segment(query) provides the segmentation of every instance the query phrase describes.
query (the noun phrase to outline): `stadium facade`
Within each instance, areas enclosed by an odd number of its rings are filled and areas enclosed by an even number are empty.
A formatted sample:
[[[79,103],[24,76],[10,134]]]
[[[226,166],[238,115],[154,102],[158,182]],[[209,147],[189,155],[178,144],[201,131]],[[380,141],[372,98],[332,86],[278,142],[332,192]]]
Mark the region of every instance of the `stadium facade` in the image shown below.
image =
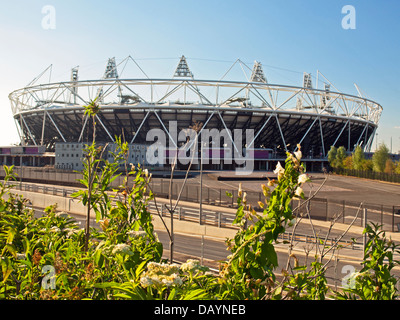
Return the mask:
[[[166,157],[170,162],[173,155],[169,150],[180,147],[184,142],[177,140],[171,128],[178,132],[191,127],[197,123],[201,123],[200,136],[205,129],[228,132],[228,138],[216,145],[212,139],[201,148],[210,161],[218,153],[220,158],[209,164],[209,169],[233,169],[234,163],[226,163],[221,155],[228,149],[235,149],[243,154],[251,150],[255,161],[255,169],[270,169],[275,162],[285,158],[286,151],[294,151],[300,143],[304,161],[313,169],[317,170],[326,163],[327,154],[331,146],[343,146],[350,152],[360,144],[366,152],[370,151],[382,111],[381,105],[361,95],[353,95],[340,92],[320,73],[316,75],[324,78],[323,88],[314,87],[311,74],[304,72],[301,86],[268,83],[261,64],[256,61],[250,70],[252,75],[245,81],[207,80],[195,78],[185,57],[181,57],[172,77],[167,79],[149,78],[142,69],[144,78],[121,78],[118,69],[129,60],[139,64],[130,56],[117,65],[114,58],[109,58],[103,78],[93,80],[79,80],[79,67],[72,68],[70,81],[39,84],[32,83],[26,87],[13,91],[9,96],[13,114],[23,148],[35,146],[44,153],[50,154],[55,151],[58,145],[77,145],[91,142],[93,131],[92,121],[84,113],[83,107],[95,99],[100,106],[100,112],[96,116],[96,140],[100,143],[115,143],[115,136],[122,136],[134,150],[135,145],[144,146],[154,143],[148,140],[147,133],[156,128],[163,130],[168,138]],[[253,132],[251,141],[241,140],[241,146],[232,139],[235,128],[245,133],[247,129]],[[26,158],[25,164],[32,165],[31,155],[22,153]],[[57,157],[44,163],[57,166]],[[245,65],[238,59],[235,64]]]

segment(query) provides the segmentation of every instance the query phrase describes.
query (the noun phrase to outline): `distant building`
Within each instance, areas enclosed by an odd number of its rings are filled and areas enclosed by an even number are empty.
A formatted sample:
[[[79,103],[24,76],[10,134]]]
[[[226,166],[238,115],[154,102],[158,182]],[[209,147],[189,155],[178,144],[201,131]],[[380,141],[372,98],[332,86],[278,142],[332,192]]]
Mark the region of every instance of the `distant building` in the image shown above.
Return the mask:
[[[55,169],[82,171],[84,167],[83,164],[85,143],[55,143]],[[129,144],[129,152],[128,156],[127,163],[136,165],[140,163],[143,166],[147,166],[149,165],[146,159],[146,153],[148,149],[149,145],[139,144]],[[116,153],[117,145],[113,143],[109,143],[103,153],[103,158],[111,162],[113,161],[113,153]],[[122,160],[120,164],[121,169],[124,169],[124,163]],[[106,144],[102,144],[103,146]]]
[[[83,151],[84,147],[84,143],[56,143],[55,148],[55,169],[72,170],[81,171],[83,168],[83,163],[84,153]]]
[[[54,153],[50,152],[46,152],[45,146],[40,146],[30,145],[28,146],[6,146],[0,147],[0,165],[5,165],[9,166],[13,165],[18,166],[31,166],[35,167],[52,166],[54,165]]]

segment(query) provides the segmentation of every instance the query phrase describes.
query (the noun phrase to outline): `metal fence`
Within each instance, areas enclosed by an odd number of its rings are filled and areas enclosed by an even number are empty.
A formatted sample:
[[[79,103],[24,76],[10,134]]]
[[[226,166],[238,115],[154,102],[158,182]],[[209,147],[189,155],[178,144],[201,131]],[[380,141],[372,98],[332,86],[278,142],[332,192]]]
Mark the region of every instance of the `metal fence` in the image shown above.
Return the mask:
[[[384,231],[400,232],[400,206],[394,206],[379,204],[364,203],[334,199],[318,198],[313,198],[309,200],[293,200],[290,204],[295,215],[309,212],[311,218],[326,221],[330,221],[336,218],[338,222],[349,224],[354,221],[354,225],[364,227],[364,222],[363,209],[367,209],[366,223],[373,222],[381,225]],[[214,209],[203,208],[202,213],[202,221],[199,220],[199,208],[179,203],[176,212],[178,219],[213,225],[220,227],[232,227],[232,222],[234,218],[234,214],[226,212],[223,208],[218,209],[218,207],[236,208],[237,190],[228,190],[232,195],[232,197],[227,196],[225,189],[220,189],[203,187],[202,196],[202,204],[214,205]],[[75,190],[72,188],[66,188],[54,186],[39,185],[30,183],[13,182],[18,189],[22,190],[69,197]],[[180,200],[195,203],[200,203],[200,185],[186,184],[181,192],[182,182],[173,184],[172,198],[176,199],[181,191]],[[157,182],[152,181],[150,185],[157,198],[170,198],[168,179],[162,180]],[[253,192],[247,194],[247,200],[256,210],[261,211],[258,205],[258,201],[264,201],[263,193]],[[163,209],[163,214],[168,215],[167,209]]]
[[[297,212],[295,208],[300,204],[305,202],[306,200],[296,201],[294,206],[292,202],[292,207],[296,213],[309,211],[311,218],[327,221],[335,219],[339,222],[346,224],[351,224],[354,220],[354,225],[363,227],[365,218],[366,223],[373,223],[381,225],[384,231],[399,232],[400,230],[400,206],[395,206],[379,204],[363,203],[352,201],[333,199],[317,198],[313,198],[308,203],[303,205]],[[364,217],[363,212],[366,208],[366,216]],[[308,204],[308,209],[306,207]]]
[[[400,174],[381,172],[370,171],[358,170],[339,168],[333,168],[334,173],[346,176],[351,176],[375,180],[385,181],[389,182],[400,183]]]
[[[367,208],[367,223],[372,222],[382,225],[383,230],[388,231],[396,232],[400,231],[400,206],[395,206],[380,204],[364,203],[352,201],[334,199],[318,198],[313,198],[310,200],[292,200],[291,206],[295,214],[299,214],[308,211],[312,219],[327,221],[335,219],[339,222],[348,224],[354,221],[354,224],[358,226],[364,226],[362,210]],[[202,196],[202,203],[207,204],[232,208],[237,208],[238,189],[234,189],[230,190],[214,188],[203,187]],[[184,186],[180,199],[185,201],[200,203],[200,186],[188,184]],[[154,193],[159,197],[169,197],[169,186],[166,179],[164,182],[161,178],[161,182],[152,182],[151,187]],[[253,206],[256,211],[261,211],[257,201],[264,201],[264,195],[260,192],[247,192],[247,202]],[[172,198],[176,199],[180,192],[181,188],[181,183],[173,183]],[[229,197],[226,192],[232,193],[232,197]]]
[[[196,222],[196,223],[216,226],[220,228],[229,228],[238,229],[238,227],[231,225],[236,217],[232,214],[221,211],[211,210],[202,209],[201,222],[200,219],[199,208],[192,207],[178,206],[174,213],[174,217],[179,220]],[[171,215],[164,204],[161,205],[158,205],[158,210],[161,215],[165,217],[170,217]],[[155,203],[150,203],[149,208],[150,212],[157,213],[157,209]]]

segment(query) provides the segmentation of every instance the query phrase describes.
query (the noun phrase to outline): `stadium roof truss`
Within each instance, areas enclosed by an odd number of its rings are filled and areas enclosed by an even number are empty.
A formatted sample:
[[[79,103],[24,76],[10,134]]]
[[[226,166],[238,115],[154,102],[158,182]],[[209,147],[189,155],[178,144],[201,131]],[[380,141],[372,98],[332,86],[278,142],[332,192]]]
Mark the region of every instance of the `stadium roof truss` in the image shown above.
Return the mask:
[[[324,89],[312,88],[310,74],[304,74],[303,87],[268,83],[260,63],[256,61],[248,81],[204,80],[195,79],[188,66],[186,59],[182,56],[172,78],[168,79],[149,78],[141,68],[145,77],[135,79],[119,78],[115,59],[109,59],[103,78],[96,80],[78,80],[78,66],[72,70],[71,81],[31,85],[13,92],[8,95],[22,144],[46,145],[48,149],[54,148],[54,142],[86,142],[91,133],[91,123],[85,115],[83,106],[97,98],[101,106],[101,112],[96,116],[98,140],[114,141],[116,135],[124,134],[125,140],[132,143],[145,141],[146,132],[152,128],[162,128],[168,134],[169,121],[178,121],[178,128],[187,128],[195,122],[202,122],[203,128],[234,129],[254,129],[254,138],[248,147],[280,149],[281,151],[294,150],[298,142],[310,157],[326,157],[330,146],[344,145],[348,150],[353,150],[356,145],[362,145],[365,150],[370,150],[382,111],[381,105],[360,95],[356,96],[330,90],[331,84],[326,82]]]

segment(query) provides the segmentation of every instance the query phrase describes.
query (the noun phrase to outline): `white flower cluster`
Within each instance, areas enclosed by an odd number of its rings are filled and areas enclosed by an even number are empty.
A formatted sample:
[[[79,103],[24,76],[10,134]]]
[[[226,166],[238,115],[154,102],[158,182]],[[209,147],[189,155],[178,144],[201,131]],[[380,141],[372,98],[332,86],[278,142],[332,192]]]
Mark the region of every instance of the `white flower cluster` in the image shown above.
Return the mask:
[[[78,229],[76,228],[67,228],[63,230],[63,231],[67,232],[66,237],[69,238],[75,234],[76,234],[82,231],[83,230],[85,229],[83,228]]]
[[[279,181],[283,176],[285,172],[285,169],[281,166],[280,162],[278,162],[276,168],[273,172],[277,175]]]
[[[186,263],[183,263],[180,267],[181,271],[186,272],[192,272],[197,270],[200,268],[200,264],[199,260],[189,259],[188,259]]]
[[[121,243],[123,244],[118,244],[114,246],[112,250],[112,254],[118,254],[116,253],[123,254],[127,254],[131,253],[131,247],[127,244]]]
[[[53,233],[57,233],[61,232],[61,229],[56,226],[54,226],[50,228],[49,232]]]
[[[68,216],[70,215],[66,212],[63,211],[55,213],[55,217],[66,218],[70,217]]]
[[[305,174],[300,174],[298,178],[298,182],[299,186],[297,187],[295,192],[295,196],[300,197],[302,197],[303,193],[303,189],[302,189],[301,185],[309,180],[308,176]]]
[[[127,232],[127,235],[131,237],[139,237],[146,236],[146,232],[144,231],[139,231],[131,230]]]
[[[141,278],[140,281],[141,285],[145,288],[151,286],[158,288],[164,286],[164,285],[168,287],[173,286],[178,286],[183,284],[182,280],[178,273],[179,271],[179,265],[175,264],[168,264],[162,263],[150,262],[147,266],[147,270]]]
[[[140,280],[141,285],[145,288],[151,286],[158,288],[165,286],[169,287],[172,286],[179,286],[183,284],[180,274],[187,272],[191,272],[202,271],[204,272],[208,270],[208,268],[200,265],[199,260],[189,259],[186,262],[179,266],[178,264],[171,264],[151,262],[147,265],[147,270],[142,276]]]
[[[298,180],[298,185],[295,191],[295,196],[298,197],[303,197],[304,193],[303,192],[302,185],[309,180],[308,176],[303,173],[299,175]],[[295,169],[300,167],[300,161],[302,157],[302,153],[300,149],[301,149],[299,144],[296,146],[298,147],[298,151],[297,151],[292,154],[290,152],[289,156],[295,165]],[[279,181],[284,175],[285,173],[285,168],[281,167],[283,166],[278,161],[276,168],[273,172],[277,175]]]

